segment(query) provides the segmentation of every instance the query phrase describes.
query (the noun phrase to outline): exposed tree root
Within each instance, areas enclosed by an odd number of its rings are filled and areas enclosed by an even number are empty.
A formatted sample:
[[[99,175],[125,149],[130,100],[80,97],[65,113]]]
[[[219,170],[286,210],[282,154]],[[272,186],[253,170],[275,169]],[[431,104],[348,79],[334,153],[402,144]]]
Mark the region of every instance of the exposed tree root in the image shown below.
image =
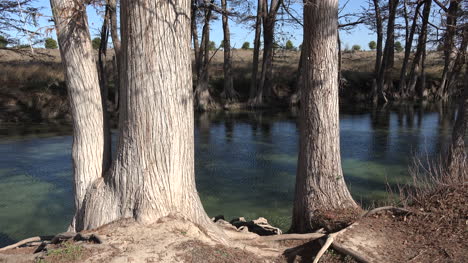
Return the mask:
[[[0,251],[5,251],[11,249],[13,249],[32,242],[35,242],[47,240],[51,240],[54,236],[34,236],[36,237],[31,237],[20,241],[14,244],[0,248]]]
[[[382,207],[379,207],[366,212],[360,217],[367,217],[377,213],[377,212],[390,210],[394,212],[405,214],[410,214],[414,213],[406,209],[392,206],[386,206]]]
[[[371,262],[369,259],[354,251],[347,249],[337,242],[333,242],[332,245],[333,249],[344,255],[347,255],[353,258],[357,261],[362,263],[366,263]]]
[[[260,241],[275,241],[294,240],[313,240],[318,239],[326,235],[322,233],[307,233],[305,234],[287,234],[268,236],[259,236],[257,239]]]
[[[91,242],[99,244],[103,244],[103,238],[98,235],[94,234],[86,234],[70,232],[63,232],[65,233],[60,233],[54,236],[37,236],[28,238],[20,241],[14,244],[1,248],[0,247],[0,251],[4,251],[17,248],[26,245],[30,243],[39,242],[43,241],[34,252],[35,253],[40,252],[45,249],[48,244],[57,244],[68,240],[79,241],[84,241]]]

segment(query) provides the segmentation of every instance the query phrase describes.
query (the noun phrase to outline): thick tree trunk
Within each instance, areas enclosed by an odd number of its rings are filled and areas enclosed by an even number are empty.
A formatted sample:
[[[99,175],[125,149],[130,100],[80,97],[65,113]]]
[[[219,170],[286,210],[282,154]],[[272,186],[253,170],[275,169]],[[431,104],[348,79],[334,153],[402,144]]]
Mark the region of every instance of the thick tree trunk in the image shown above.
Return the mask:
[[[418,40],[418,45],[414,57],[411,70],[409,77],[409,82],[407,85],[407,92],[406,92],[409,96],[413,96],[415,94],[417,83],[423,85],[424,79],[424,70],[423,72],[424,67],[425,49],[427,38],[427,30],[432,0],[425,0],[425,3],[423,11],[422,23]]]
[[[232,63],[230,43],[230,32],[229,28],[228,19],[227,0],[221,0],[223,14],[222,15],[222,19],[224,39],[223,44],[224,42],[224,61],[223,65],[224,73],[224,88],[222,96],[227,102],[234,102],[238,100],[238,94],[235,90],[233,84]]]
[[[270,96],[271,92],[271,81],[273,66],[273,59],[274,37],[274,30],[276,21],[276,17],[280,4],[282,0],[272,0],[269,9],[267,0],[263,0],[263,5],[262,3],[263,10],[262,14],[263,34],[263,48],[262,69],[258,83],[255,97],[253,101],[253,105],[258,106],[263,104],[265,98]]]
[[[252,69],[252,73],[250,85],[250,89],[249,100],[253,103],[255,96],[257,92],[258,76],[257,78],[258,72],[259,60],[260,48],[261,26],[262,20],[263,4],[263,0],[258,0],[257,9],[257,13],[255,27],[254,47],[253,54]]]
[[[202,34],[202,38],[199,55],[199,59],[201,62],[199,69],[201,71],[198,73],[199,77],[195,90],[194,94],[195,102],[195,109],[199,111],[203,111],[210,110],[218,108],[218,106],[211,96],[209,88],[209,80],[210,78],[209,73],[210,53],[209,55],[210,32],[210,24],[212,16],[213,4],[213,0],[204,0],[204,6],[205,10],[204,17],[204,24]]]
[[[444,38],[444,66],[441,83],[440,90],[439,88],[440,96],[443,98],[447,97],[448,93],[448,88],[450,85],[450,76],[453,71],[457,54],[457,49],[455,44],[455,40],[457,21],[460,4],[461,0],[451,0],[446,17],[446,30]]]
[[[414,15],[409,35],[405,44],[405,52],[400,73],[399,90],[402,94],[403,97],[407,97],[408,94],[403,93],[406,91],[407,75],[407,68],[411,51],[413,41],[418,19],[418,15],[420,8],[424,2],[423,1],[419,1],[416,6]]]
[[[121,0],[122,58],[123,66],[126,70],[123,76],[123,84],[128,90],[121,110],[127,112],[121,124],[117,156],[108,174],[104,177],[96,180],[87,196],[80,229],[91,229],[121,218],[133,218],[142,223],[151,223],[165,216],[178,214],[200,225],[209,225],[210,221],[202,206],[195,187],[194,170],[194,118],[193,114],[190,39],[190,0],[185,0],[175,3],[164,1],[146,1],[142,3],[134,3],[129,0]]]
[[[291,231],[296,232],[309,232],[319,227],[315,213],[319,211],[342,209],[354,209],[358,208],[346,187],[341,166],[339,133],[338,77],[337,32],[338,0],[307,0],[304,6],[304,39],[303,48],[305,48],[304,73],[304,86],[302,92],[300,115],[299,120],[300,144],[293,215]]]
[[[374,73],[376,78],[380,71],[380,67],[382,59],[383,49],[383,21],[379,4],[379,0],[373,0],[375,12],[376,26],[377,36],[377,40],[376,57]]]
[[[396,12],[399,0],[389,0],[389,16],[387,24],[387,28],[386,41],[385,45],[384,52],[377,79],[378,95],[379,99],[383,100],[387,103],[387,91],[393,88],[393,82],[391,76],[391,71],[394,65],[394,43],[395,37],[394,32]]]
[[[65,0],[50,0],[55,23],[62,61],[65,68],[67,88],[69,96],[71,113],[73,117],[73,138],[72,155],[74,176],[75,204],[76,213],[69,230],[82,230],[77,226],[80,214],[84,211],[83,206],[84,198],[92,183],[103,175],[103,169],[110,161],[104,150],[105,146],[104,118],[98,74],[89,32],[85,6],[81,2]]]

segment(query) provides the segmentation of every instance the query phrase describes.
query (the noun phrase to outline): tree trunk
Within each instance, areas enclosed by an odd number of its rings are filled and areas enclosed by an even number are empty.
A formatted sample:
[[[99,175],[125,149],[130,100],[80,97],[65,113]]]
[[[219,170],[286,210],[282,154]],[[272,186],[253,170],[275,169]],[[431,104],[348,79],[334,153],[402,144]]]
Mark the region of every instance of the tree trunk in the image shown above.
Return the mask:
[[[83,213],[81,229],[91,229],[121,218],[132,218],[143,223],[151,223],[165,216],[178,214],[197,224],[209,226],[210,222],[202,206],[196,190],[194,174],[194,118],[193,113],[190,38],[190,0],[185,0],[174,3],[165,1],[147,1],[143,4],[136,4],[129,0],[121,0],[122,56],[123,66],[126,70],[123,76],[123,84],[128,90],[121,110],[126,112],[125,117],[120,126],[121,135],[119,140],[117,157],[113,163],[109,173],[95,181],[87,196]]]
[[[89,32],[85,6],[80,1],[50,0],[55,23],[62,61],[65,68],[66,80],[70,103],[70,108],[73,119],[73,138],[72,155],[74,176],[73,176],[75,195],[75,206],[76,212],[69,230],[82,230],[77,225],[81,214],[84,212],[83,205],[85,196],[94,181],[102,176],[105,168],[110,161],[107,154],[104,150],[105,146],[104,118],[98,74]]]
[[[461,42],[456,56],[454,65],[451,72],[449,73],[449,77],[447,89],[447,96],[451,95],[456,93],[456,88],[459,78],[459,76],[461,72],[463,67],[466,63],[466,53],[468,45],[468,23],[465,23],[463,27],[462,32]]]
[[[194,94],[195,100],[195,109],[199,111],[203,111],[210,110],[218,108],[216,103],[211,96],[209,88],[209,70],[210,56],[209,52],[210,34],[210,24],[212,16],[213,4],[213,0],[204,0],[204,6],[205,10],[204,17],[204,24],[202,34],[202,38],[199,55],[199,59],[201,62],[199,76],[195,90]]]
[[[268,1],[264,0],[262,5],[263,9],[262,15],[263,29],[263,38],[264,42],[263,48],[262,69],[260,77],[256,91],[256,95],[252,105],[261,106],[264,102],[264,98],[270,96],[271,92],[271,81],[273,66],[274,33],[277,12],[279,8],[280,4],[282,0],[272,0],[271,3],[270,8],[268,8]]]
[[[383,21],[381,13],[379,4],[379,0],[373,0],[375,12],[376,25],[377,35],[376,59],[374,73],[376,78],[380,71],[380,67],[382,59],[383,47]]]
[[[250,85],[250,90],[249,99],[252,103],[255,98],[257,91],[258,78],[257,77],[258,73],[259,59],[260,48],[261,26],[262,20],[263,4],[263,0],[258,0],[257,11],[256,21],[255,26],[255,30],[254,47],[253,54],[252,69],[252,73]]]
[[[444,66],[441,83],[440,90],[439,88],[440,96],[443,98],[447,97],[448,92],[448,88],[450,85],[450,76],[453,70],[455,62],[457,55],[457,49],[455,45],[455,39],[458,14],[459,9],[461,0],[451,0],[446,17],[446,30],[444,38]]]
[[[447,169],[452,176],[466,176],[468,168],[468,158],[466,150],[466,146],[465,141],[467,137],[468,127],[468,66],[465,69],[465,82],[463,86],[462,97],[459,103],[458,112],[456,120],[454,126],[452,134],[452,140],[451,144],[447,158]],[[467,178],[459,178],[461,183],[467,180]]]
[[[118,34],[117,11],[117,5],[116,0],[107,0],[107,5],[109,9],[110,32],[114,48],[115,58],[115,66],[116,72],[114,72],[115,94],[115,104],[117,110],[119,106],[119,94],[121,94],[120,76],[121,74],[121,44],[120,39]]]
[[[197,19],[198,8],[197,1],[195,0],[191,0],[191,34],[193,41],[195,66],[196,78],[196,84],[200,78],[201,68],[201,64],[200,47],[198,38]]]
[[[290,105],[296,105],[300,104],[301,92],[303,86],[304,68],[304,54],[305,54],[304,50],[304,46],[302,45],[303,48],[301,48],[300,55],[299,64],[298,62],[298,67],[295,84],[295,90],[294,94],[291,95],[290,100]]]
[[[235,90],[233,84],[232,63],[230,43],[230,33],[228,21],[228,17],[227,0],[221,0],[223,14],[222,15],[222,19],[224,38],[224,61],[223,65],[224,73],[224,88],[222,96],[227,102],[234,102],[238,100],[238,94]]]
[[[432,0],[425,0],[425,6],[424,4],[422,23],[419,35],[417,48],[414,57],[411,70],[409,77],[409,83],[407,86],[407,92],[406,92],[409,96],[413,96],[416,90],[416,86],[418,83],[422,84],[424,76],[423,75],[424,60],[425,54],[425,49],[427,38],[427,30]]]
[[[387,102],[387,91],[393,87],[393,82],[391,76],[391,71],[394,65],[394,42],[395,38],[394,33],[395,22],[396,12],[399,0],[389,0],[389,16],[387,24],[387,28],[386,41],[383,55],[381,64],[379,69],[379,73],[377,79],[378,94],[379,98]]]
[[[103,24],[101,30],[101,40],[98,52],[98,60],[100,85],[102,105],[103,110],[104,122],[104,141],[105,139],[104,147],[105,159],[109,160],[103,168],[105,172],[109,168],[112,157],[111,142],[111,137],[109,121],[108,103],[107,102],[109,95],[108,87],[107,78],[105,67],[105,63],[107,50],[107,46],[109,35],[109,8],[110,7],[106,6],[105,11],[105,15],[103,20]]]
[[[423,1],[419,1],[416,6],[414,15],[411,27],[409,34],[408,39],[405,43],[405,52],[400,73],[399,90],[405,98],[409,95],[403,93],[406,91],[407,73],[407,68],[411,51],[413,41],[418,19],[419,13],[420,8],[424,2]]]
[[[305,48],[304,73],[304,86],[302,92],[300,115],[299,120],[300,144],[293,215],[291,231],[300,233],[309,232],[320,227],[315,216],[317,212],[322,211],[342,209],[358,209],[357,205],[352,198],[345,183],[341,166],[339,132],[338,81],[337,28],[338,0],[307,0],[304,6],[304,39],[303,48]]]

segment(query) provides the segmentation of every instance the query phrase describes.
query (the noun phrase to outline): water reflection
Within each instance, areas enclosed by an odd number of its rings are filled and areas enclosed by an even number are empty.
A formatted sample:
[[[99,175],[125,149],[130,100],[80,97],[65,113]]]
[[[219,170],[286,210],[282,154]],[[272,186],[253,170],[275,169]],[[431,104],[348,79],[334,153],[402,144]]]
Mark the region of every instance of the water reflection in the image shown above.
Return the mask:
[[[223,214],[228,218],[243,216],[251,218],[263,216],[269,219],[273,224],[286,229],[289,225],[294,191],[298,144],[297,109],[286,112],[223,112],[196,114],[195,119],[195,157],[197,187],[206,210],[210,216]],[[365,205],[387,198],[386,185],[394,186],[407,180],[407,165],[412,154],[425,154],[434,155],[444,149],[450,137],[450,131],[455,115],[453,108],[443,105],[406,104],[395,107],[366,108],[342,107],[340,118],[342,162],[346,180],[355,199]],[[70,128],[57,130],[57,127],[39,126],[7,127],[1,126],[0,131],[0,216],[0,246],[28,236],[48,234],[63,231],[72,216],[71,147]]]

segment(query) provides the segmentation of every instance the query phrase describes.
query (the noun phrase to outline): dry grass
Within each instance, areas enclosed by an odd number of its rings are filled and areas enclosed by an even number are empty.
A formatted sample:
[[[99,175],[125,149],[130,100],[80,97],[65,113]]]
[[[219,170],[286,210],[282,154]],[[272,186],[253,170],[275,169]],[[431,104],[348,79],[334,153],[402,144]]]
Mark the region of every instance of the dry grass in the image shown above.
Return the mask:
[[[64,81],[64,77],[63,68],[61,63],[59,50],[36,49],[34,54],[30,53],[29,49],[21,50],[14,50],[2,49],[0,52],[0,69],[2,73],[0,80],[4,87],[10,88],[38,86],[43,86],[55,82],[60,82]],[[370,77],[374,67],[375,52],[363,51],[360,52],[351,52],[343,53],[342,62],[343,60],[342,68],[343,72],[347,72],[346,77],[351,79],[352,84],[355,82],[365,86],[363,82]],[[291,86],[294,82],[294,78],[298,66],[300,51],[295,51],[275,50],[273,77],[276,83]],[[252,65],[252,50],[244,50],[238,49],[233,51],[233,71],[236,88],[241,92],[248,89],[248,84],[250,80],[250,73]],[[220,89],[223,76],[223,51],[219,50],[216,52],[211,52],[212,57],[210,70],[214,89]],[[429,52],[427,58],[427,67],[426,71],[431,78],[438,78],[442,70],[442,58],[440,53]],[[393,73],[395,78],[398,78],[403,53],[396,53],[395,58],[395,69]],[[107,57],[109,61],[112,60],[113,52],[111,49]],[[111,66],[109,70],[113,70]]]
[[[440,198],[443,193],[449,191],[452,189],[461,189],[465,188],[468,177],[468,170],[464,169],[455,169],[449,170],[447,167],[446,162],[442,156],[432,161],[427,155],[424,158],[414,157],[412,163],[409,168],[409,173],[412,179],[411,186],[406,186],[400,187],[400,199],[407,207],[408,205],[424,207],[431,205],[431,202],[434,196]],[[464,165],[465,160],[455,160],[457,164]],[[459,155],[457,158],[465,158]]]

